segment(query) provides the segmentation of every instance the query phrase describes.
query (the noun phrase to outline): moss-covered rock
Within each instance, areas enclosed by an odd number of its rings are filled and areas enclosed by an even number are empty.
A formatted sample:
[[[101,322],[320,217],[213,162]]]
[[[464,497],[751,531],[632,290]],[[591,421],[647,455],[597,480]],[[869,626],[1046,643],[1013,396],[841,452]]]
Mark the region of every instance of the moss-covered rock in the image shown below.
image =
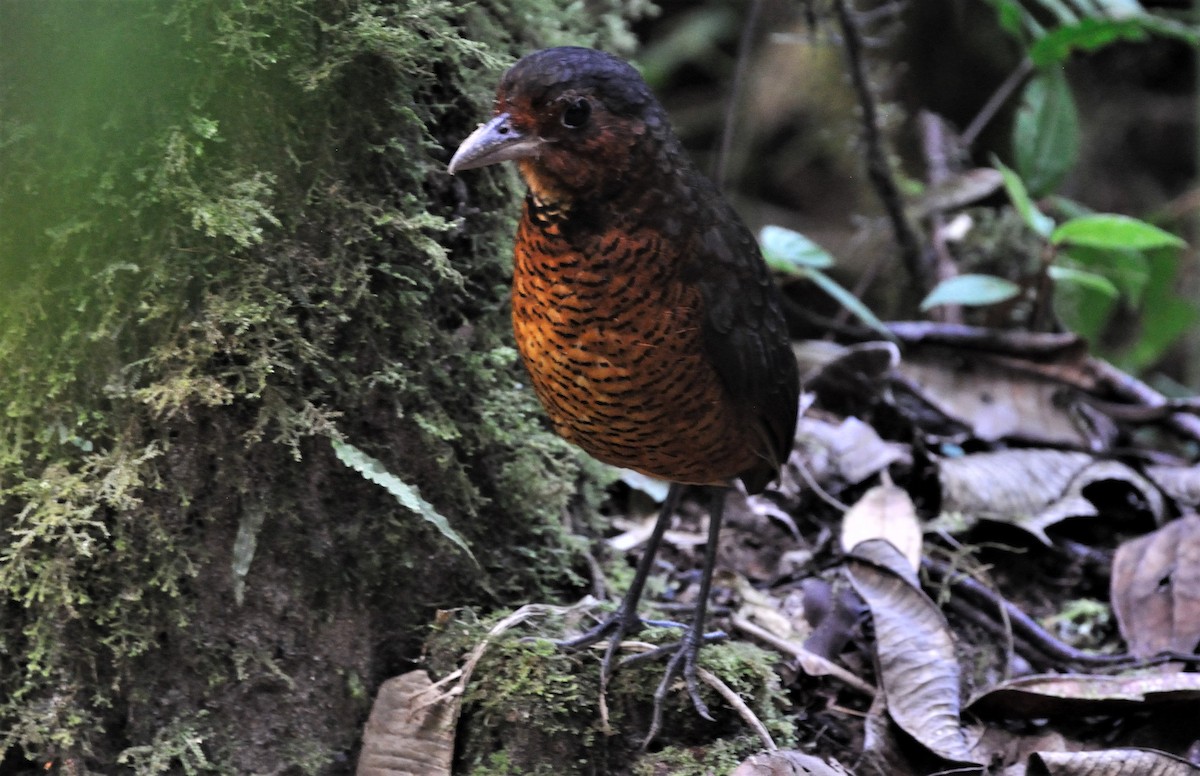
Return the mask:
[[[701,696],[716,721],[707,722],[697,714],[680,682],[664,703],[663,728],[648,753],[642,743],[651,723],[654,694],[662,678],[664,661],[644,661],[622,666],[611,679],[601,704],[600,661],[606,642],[580,653],[563,652],[554,642],[580,613],[569,610],[570,618],[543,612],[502,633],[489,635],[499,615],[477,622],[467,610],[445,621],[429,639],[426,667],[440,678],[459,666],[461,656],[487,641],[466,685],[456,747],[461,770],[474,776],[507,776],[511,774],[701,774],[728,773],[743,758],[764,748],[760,738],[714,689],[702,683]],[[784,713],[788,705],[774,667],[776,657],[744,642],[708,644],[700,653],[701,665],[738,694],[781,747],[795,742],[795,721]],[[679,630],[655,627],[638,634],[638,640],[670,645],[681,636]]]
[[[334,0],[186,1],[113,5],[8,3],[0,10],[0,514],[0,762],[71,763],[113,773],[346,772],[373,687],[415,658],[434,607],[520,601],[574,584],[579,558],[559,527],[565,509],[589,509],[595,481],[572,450],[546,430],[510,343],[506,298],[514,201],[512,173],[495,169],[458,181],[443,173],[449,149],[479,121],[500,68],[527,49],[567,42],[629,47],[623,16],[645,10],[639,0],[610,0],[578,6],[532,0],[470,4],[413,0],[389,4]],[[329,440],[346,439],[376,457],[438,509],[473,548],[478,566],[426,524],[335,459]]]

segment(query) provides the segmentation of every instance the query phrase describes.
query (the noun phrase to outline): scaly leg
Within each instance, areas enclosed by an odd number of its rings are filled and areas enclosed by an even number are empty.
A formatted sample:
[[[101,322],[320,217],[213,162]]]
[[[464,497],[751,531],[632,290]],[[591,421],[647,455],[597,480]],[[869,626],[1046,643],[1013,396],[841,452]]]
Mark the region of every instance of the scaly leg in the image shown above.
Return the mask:
[[[684,679],[694,707],[701,716],[713,722],[712,717],[700,696],[697,678],[697,660],[700,648],[705,642],[721,638],[723,633],[704,634],[707,606],[717,553],[720,529],[723,516],[726,488],[712,487],[710,491],[710,521],[707,538],[704,564],[693,619],[682,640],[676,644],[629,658],[625,662],[648,659],[673,650],[673,654],[668,662],[662,679],[655,692],[651,726],[641,746],[645,749],[661,729],[663,705],[673,679],[681,675]]]
[[[644,624],[637,611],[645,584],[649,575],[663,535],[678,505],[684,486],[672,483],[636,570],[634,579],[617,610],[606,619],[593,628],[574,638],[557,642],[562,649],[575,650],[589,646],[607,637],[610,641],[601,665],[601,691],[603,692],[615,668],[614,657],[622,640],[629,634],[637,632]]]

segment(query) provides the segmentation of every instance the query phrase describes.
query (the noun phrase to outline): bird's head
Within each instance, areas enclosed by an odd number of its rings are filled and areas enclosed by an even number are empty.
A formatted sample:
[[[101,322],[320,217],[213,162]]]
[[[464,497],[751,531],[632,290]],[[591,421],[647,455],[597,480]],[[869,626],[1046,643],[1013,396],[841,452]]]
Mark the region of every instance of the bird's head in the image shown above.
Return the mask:
[[[675,146],[665,113],[636,69],[610,54],[587,48],[565,47],[540,50],[521,59],[505,73],[498,88],[493,119],[481,126],[462,143],[448,166],[451,173],[515,159],[527,184],[539,201],[569,205],[586,197],[607,196],[618,187],[631,186],[648,165],[665,161]]]

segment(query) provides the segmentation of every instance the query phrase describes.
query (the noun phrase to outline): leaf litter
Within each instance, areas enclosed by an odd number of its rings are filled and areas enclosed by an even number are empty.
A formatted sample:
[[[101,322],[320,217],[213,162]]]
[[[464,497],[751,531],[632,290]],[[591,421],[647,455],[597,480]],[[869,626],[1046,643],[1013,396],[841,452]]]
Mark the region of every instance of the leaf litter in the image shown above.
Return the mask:
[[[898,342],[813,348],[795,447],[776,487],[754,497],[731,493],[721,540],[712,626],[778,654],[777,672],[795,703],[799,748],[779,748],[763,733],[762,753],[744,760],[735,774],[818,773],[1163,774],[1190,772],[1200,744],[1200,678],[1194,653],[1200,635],[1200,477],[1187,452],[1200,440],[1200,426],[1145,386],[1090,358],[1068,335],[1031,335],[931,324],[894,324]],[[660,560],[662,591],[642,606],[672,614],[690,603],[707,517],[699,504],[684,502],[667,534]],[[604,552],[617,557],[638,552],[649,525],[641,518],[617,518]],[[1083,612],[1112,612],[1110,626],[1064,614],[1071,605]],[[757,728],[753,710],[723,694],[749,731]],[[1134,441],[1156,439],[1156,448],[1139,450]]]

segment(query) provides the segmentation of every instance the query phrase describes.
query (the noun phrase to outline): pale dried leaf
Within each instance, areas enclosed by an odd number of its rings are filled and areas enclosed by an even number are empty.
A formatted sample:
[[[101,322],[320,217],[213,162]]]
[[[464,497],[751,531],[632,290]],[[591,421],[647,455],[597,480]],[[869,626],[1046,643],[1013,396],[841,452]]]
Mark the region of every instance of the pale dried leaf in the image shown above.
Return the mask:
[[[1114,713],[1141,705],[1159,703],[1200,704],[1200,673],[1175,673],[1121,676],[1076,674],[1066,675],[1034,675],[1008,681],[982,693],[969,702],[968,706],[973,712],[1009,718],[1096,715]]]
[[[802,613],[796,617],[789,617],[780,610],[781,601],[773,595],[756,589],[744,576],[739,574],[728,584],[735,589],[742,603],[738,610],[738,615],[755,623],[780,639],[785,639],[800,644],[808,637],[812,629]]]
[[[942,490],[942,513],[949,515],[961,515],[968,520],[987,519],[1016,524],[1031,519],[1061,496],[1074,475],[1092,462],[1093,458],[1085,453],[1036,449],[1031,450],[1009,450],[938,459],[936,463]]]
[[[1141,749],[1113,749],[1100,751],[1070,753],[1060,752],[1040,752],[1031,756],[1027,773],[1033,776],[1040,774],[1047,776],[1194,776],[1198,769],[1187,761],[1164,752]]]
[[[1063,406],[1060,397],[1062,385],[1055,381],[977,359],[963,359],[959,350],[928,347],[907,354],[898,367],[899,372],[918,388],[923,398],[945,415],[968,426],[976,437],[988,441],[1017,437],[1028,442],[1086,447],[1093,441],[1089,434]]]
[[[1146,658],[1164,651],[1192,652],[1200,641],[1200,516],[1193,514],[1174,521],[1148,535],[1123,543],[1115,554],[1111,584],[1111,598],[1120,628],[1132,654]]]
[[[942,492],[942,513],[933,526],[947,530],[962,530],[981,518],[1021,527],[1048,545],[1045,528],[1071,517],[1093,517],[1099,514],[1097,506],[1085,497],[1084,490],[1095,483],[1106,481],[1122,482],[1135,492],[1156,520],[1164,513],[1162,495],[1150,482],[1126,465],[1116,461],[1098,461],[1086,453],[1041,449],[1020,449],[976,454],[937,460]]]
[[[733,771],[731,776],[848,776],[849,772],[836,762],[830,763],[817,757],[793,750],[778,750],[772,752],[753,755],[745,760]]]
[[[890,776],[924,776],[929,770],[918,770],[910,760],[906,751],[912,749],[899,741],[901,734],[896,725],[888,716],[885,693],[881,691],[874,698],[864,721],[864,736],[862,756],[856,765],[860,773],[875,774],[886,774]]]
[[[1019,766],[1023,773],[1025,763],[1030,755],[1036,752],[1055,751],[1069,752],[1079,750],[1083,744],[1067,740],[1063,734],[1053,730],[1035,728],[1025,732],[1017,732],[994,725],[986,725],[977,723],[969,727],[969,736],[974,742],[972,749],[977,761],[1008,766]]]
[[[843,517],[841,528],[841,544],[844,551],[848,553],[861,542],[873,539],[884,539],[901,552],[915,572],[919,567],[922,547],[922,531],[915,507],[907,491],[894,485],[882,485],[869,489]]]
[[[858,545],[845,564],[853,586],[870,608],[876,636],[875,646],[880,678],[886,696],[889,714],[897,725],[939,757],[958,762],[972,762],[960,718],[960,672],[947,622],[939,609],[904,572],[908,564],[894,547],[881,540],[872,540]]]
[[[835,425],[819,418],[803,417],[799,422],[797,430],[797,444],[808,453],[806,460],[819,462],[817,467],[810,465],[810,469],[819,481],[833,476],[846,483],[857,484],[897,462],[911,461],[911,453],[906,445],[884,441],[870,425],[856,418],[850,417]],[[824,476],[818,476],[814,468],[822,472]]]
[[[1194,510],[1200,507],[1200,465],[1186,467],[1162,465],[1149,465],[1144,468],[1146,476],[1183,510]]]
[[[455,735],[454,728],[458,698],[441,697],[424,670],[415,670],[385,681],[378,691],[363,733],[363,745],[356,772],[357,776],[437,776],[451,773]]]
[[[916,205],[923,216],[931,212],[954,210],[978,201],[999,190],[1003,185],[1003,175],[993,168],[975,168],[958,173],[953,174],[924,193]]]

